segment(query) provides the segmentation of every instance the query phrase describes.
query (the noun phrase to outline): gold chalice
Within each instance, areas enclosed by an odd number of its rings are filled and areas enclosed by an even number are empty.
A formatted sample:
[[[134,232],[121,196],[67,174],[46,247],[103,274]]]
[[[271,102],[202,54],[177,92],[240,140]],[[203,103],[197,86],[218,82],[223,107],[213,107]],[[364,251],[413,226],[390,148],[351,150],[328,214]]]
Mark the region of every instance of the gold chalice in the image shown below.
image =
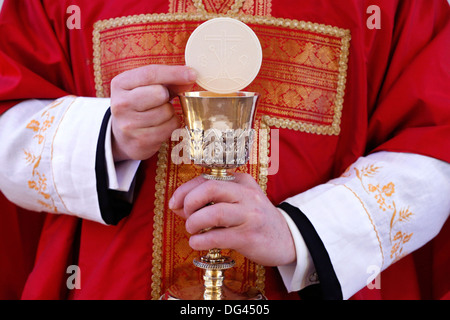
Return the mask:
[[[249,160],[251,147],[255,133],[252,127],[257,104],[260,95],[252,92],[239,92],[228,94],[218,94],[206,91],[188,92],[179,95],[189,139],[190,158],[195,164],[210,169],[202,175],[207,179],[230,181],[234,179],[234,175],[226,171],[246,164]],[[204,281],[203,288],[170,288],[166,298],[217,300],[230,300],[249,299],[260,300],[265,298],[253,287],[244,292],[237,292],[230,286],[224,285],[224,270],[232,268],[236,262],[229,257],[223,256],[219,248],[209,250],[206,255],[194,260],[194,266],[205,270],[203,277]],[[234,281],[226,281],[231,284]]]

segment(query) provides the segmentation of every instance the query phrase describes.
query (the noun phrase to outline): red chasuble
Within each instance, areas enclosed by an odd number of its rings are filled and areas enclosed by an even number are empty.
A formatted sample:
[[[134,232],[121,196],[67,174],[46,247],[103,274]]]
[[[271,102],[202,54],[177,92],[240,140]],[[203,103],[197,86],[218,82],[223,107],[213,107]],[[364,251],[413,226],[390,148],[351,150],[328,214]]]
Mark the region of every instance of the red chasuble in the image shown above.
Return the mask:
[[[23,100],[33,98],[53,99],[67,95],[108,97],[111,78],[126,70],[148,64],[184,64],[184,48],[190,34],[202,21],[238,10],[238,18],[248,24],[259,37],[263,51],[263,62],[258,78],[246,89],[262,93],[254,127],[258,130],[279,129],[279,168],[275,175],[261,159],[271,155],[269,136],[259,135],[255,151],[257,162],[240,169],[252,175],[274,204],[338,176],[359,157],[378,150],[417,153],[450,162],[450,125],[449,64],[437,65],[435,56],[448,55],[450,31],[448,4],[444,1],[333,1],[253,0],[236,7],[233,0],[211,1],[176,0],[76,1],[80,9],[81,29],[69,29],[67,22],[73,12],[67,10],[73,1],[30,1],[5,1],[0,21],[0,113]],[[168,141],[155,156],[143,163],[139,176],[139,192],[132,213],[116,226],[108,226],[70,216],[26,212],[0,197],[0,298],[50,299],[157,299],[172,284],[201,279],[201,271],[192,266],[192,259],[199,254],[189,248],[184,223],[168,209],[168,201],[176,188],[202,171],[193,165],[173,165],[170,155],[175,143]],[[383,271],[383,287],[376,290],[363,289],[354,298],[450,298],[448,222],[439,235],[429,244]],[[237,262],[236,267],[227,272],[227,276],[262,290],[269,299],[298,298],[296,293],[287,294],[276,269],[259,266],[234,252],[230,252]],[[81,271],[81,289],[69,290],[66,284],[69,265],[78,265]],[[375,3],[381,10],[381,29],[369,29],[367,8]]]

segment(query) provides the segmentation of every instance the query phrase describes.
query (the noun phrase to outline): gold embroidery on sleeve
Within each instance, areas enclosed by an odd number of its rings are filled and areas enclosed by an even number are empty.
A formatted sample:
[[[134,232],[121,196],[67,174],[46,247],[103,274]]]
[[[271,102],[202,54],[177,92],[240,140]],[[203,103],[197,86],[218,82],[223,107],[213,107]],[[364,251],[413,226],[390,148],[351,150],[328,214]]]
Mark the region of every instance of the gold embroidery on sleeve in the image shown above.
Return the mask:
[[[63,207],[63,211],[67,213],[72,214],[67,208],[61,196],[58,192],[53,175],[53,166],[50,171],[50,179],[40,169],[41,161],[44,155],[44,151],[49,147],[46,144],[48,138],[52,139],[50,146],[50,160],[53,160],[53,143],[61,122],[58,123],[56,129],[53,130],[53,134],[49,137],[49,130],[56,124],[55,109],[65,102],[67,98],[73,98],[69,105],[65,110],[62,116],[63,117],[75,101],[75,96],[68,96],[56,100],[44,109],[39,118],[33,119],[26,125],[26,129],[32,130],[35,134],[32,138],[36,141],[36,146],[40,150],[23,150],[25,157],[25,161],[28,165],[32,166],[31,179],[27,181],[28,187],[38,193],[41,198],[36,201],[49,212],[58,213],[62,212],[58,208],[59,205]],[[55,200],[51,193],[57,194],[59,200]],[[57,112],[60,112],[59,107]]]
[[[383,248],[382,246],[380,237],[375,224],[369,212],[364,203],[364,202],[351,188],[344,184],[345,185],[341,185],[353,193],[353,195],[357,198],[364,210],[374,230],[375,234],[377,238],[378,243],[381,254],[382,261],[382,265],[384,265],[385,258],[384,257]]]
[[[31,178],[28,182],[28,188],[35,190],[41,197],[37,202],[48,210],[48,211],[57,213],[58,209],[53,198],[48,191],[47,180],[46,175],[39,170],[39,168],[45,147],[45,142],[47,138],[47,131],[54,123],[55,117],[51,115],[51,110],[59,106],[64,100],[57,100],[48,107],[45,110],[41,115],[39,120],[33,119],[27,124],[26,128],[31,130],[36,134],[32,137],[37,141],[38,145],[42,146],[39,152],[35,153],[32,151],[23,150],[25,155],[25,160],[28,165],[33,165]]]
[[[380,168],[373,165],[368,166],[364,167],[360,170],[359,171],[356,167],[354,168],[356,175],[360,181],[363,188],[366,192],[368,192],[363,183],[362,182],[362,177],[372,177],[377,173]]]
[[[380,210],[390,215],[389,234],[389,239],[391,246],[390,257],[394,262],[399,260],[406,254],[403,250],[405,244],[411,240],[413,233],[408,233],[401,230],[395,232],[394,227],[401,228],[400,224],[409,221],[413,214],[410,210],[409,207],[398,209],[395,202],[395,197],[396,187],[394,182],[390,182],[384,185],[368,183],[365,180],[374,178],[381,168],[370,165],[358,170],[356,167],[354,168],[356,175],[367,194],[372,195]]]

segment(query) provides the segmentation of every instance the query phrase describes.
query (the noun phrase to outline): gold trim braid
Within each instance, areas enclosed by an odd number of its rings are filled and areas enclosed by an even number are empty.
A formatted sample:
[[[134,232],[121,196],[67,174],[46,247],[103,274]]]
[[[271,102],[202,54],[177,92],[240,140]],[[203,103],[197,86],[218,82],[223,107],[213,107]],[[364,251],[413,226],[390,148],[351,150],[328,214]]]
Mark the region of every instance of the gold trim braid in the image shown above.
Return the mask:
[[[156,182],[155,189],[154,214],[152,258],[153,259],[152,266],[153,264],[152,273],[152,282],[151,286],[152,290],[152,299],[156,300],[160,298],[161,294],[162,278],[162,257],[163,235],[164,204],[165,200],[165,180],[167,174],[168,144],[164,142],[159,151],[155,181]]]

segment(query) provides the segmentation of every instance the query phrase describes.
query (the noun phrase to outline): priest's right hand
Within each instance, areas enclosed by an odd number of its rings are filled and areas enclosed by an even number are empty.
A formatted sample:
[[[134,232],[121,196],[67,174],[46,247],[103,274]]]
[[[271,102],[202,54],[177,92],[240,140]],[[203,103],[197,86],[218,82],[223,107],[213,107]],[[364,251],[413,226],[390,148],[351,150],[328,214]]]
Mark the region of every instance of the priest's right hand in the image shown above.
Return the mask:
[[[196,79],[195,71],[185,66],[150,65],[126,71],[116,76],[111,82],[112,144],[113,155],[115,161],[128,160],[144,160],[149,158],[157,152],[163,142],[170,138],[173,131],[179,127],[180,123],[170,101],[179,93],[190,90]]]

